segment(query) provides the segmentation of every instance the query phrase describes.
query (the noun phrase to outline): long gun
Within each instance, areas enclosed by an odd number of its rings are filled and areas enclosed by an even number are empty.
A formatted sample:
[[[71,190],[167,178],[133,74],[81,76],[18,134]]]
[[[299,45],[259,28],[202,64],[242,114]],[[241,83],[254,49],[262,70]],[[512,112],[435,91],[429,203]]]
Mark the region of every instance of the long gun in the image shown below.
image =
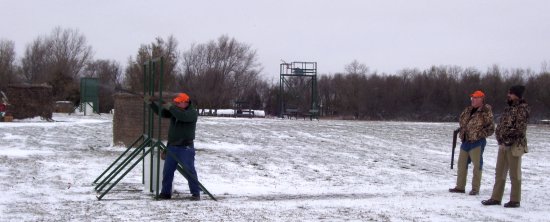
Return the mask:
[[[128,93],[134,95],[136,95],[142,97],[145,95],[129,90],[118,87],[115,87],[115,91],[123,92]]]
[[[122,92],[138,96],[142,98],[144,97],[144,95],[133,91],[117,87],[115,87],[115,91]],[[151,100],[157,101],[158,100],[164,103],[164,101],[154,96],[151,96]]]
[[[454,161],[455,150],[457,141],[457,137],[460,130],[460,128],[457,128],[457,129],[453,131],[453,137],[452,148],[452,152],[450,168],[453,169]]]

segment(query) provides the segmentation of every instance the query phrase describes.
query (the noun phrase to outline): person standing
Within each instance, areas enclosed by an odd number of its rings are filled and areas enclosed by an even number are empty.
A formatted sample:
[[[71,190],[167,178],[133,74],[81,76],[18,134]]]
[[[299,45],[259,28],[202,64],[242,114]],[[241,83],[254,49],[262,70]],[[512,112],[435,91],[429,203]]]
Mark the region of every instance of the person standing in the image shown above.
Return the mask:
[[[509,208],[515,208],[520,207],[521,195],[521,169],[522,155],[528,152],[526,135],[527,125],[530,113],[530,109],[527,103],[523,98],[525,87],[521,85],[515,85],[510,88],[507,95],[507,101],[508,105],[501,116],[496,131],[496,137],[499,147],[495,172],[495,180],[491,198],[482,201],[482,205],[500,205],[503,196],[507,175],[510,175],[511,186],[510,201],[503,206]]]
[[[449,192],[456,193],[465,193],[465,189],[467,177],[468,165],[470,161],[473,165],[472,190],[468,193],[471,195],[478,195],[479,193],[482,174],[483,158],[483,153],[486,143],[486,138],[494,133],[495,128],[493,119],[493,115],[491,106],[485,103],[485,94],[479,90],[470,95],[471,105],[465,108],[463,112],[461,113],[459,121],[460,129],[459,133],[462,143],[460,148],[460,152],[458,160],[458,172],[456,184],[454,188],[449,189]]]
[[[151,97],[145,95],[144,101],[149,104],[153,111],[165,118],[170,118],[170,122],[168,134],[167,148],[170,153],[175,155],[166,155],[166,150],[161,154],[161,158],[165,159],[163,171],[162,189],[159,198],[162,199],[171,199],[172,184],[178,163],[174,156],[181,162],[187,170],[195,179],[186,176],[191,194],[191,200],[200,200],[200,191],[197,173],[195,167],[195,153],[194,144],[196,125],[198,114],[191,102],[189,96],[185,93],[179,93],[173,100],[173,104],[169,102],[161,104],[156,101],[151,102]],[[161,105],[163,109],[160,111]]]

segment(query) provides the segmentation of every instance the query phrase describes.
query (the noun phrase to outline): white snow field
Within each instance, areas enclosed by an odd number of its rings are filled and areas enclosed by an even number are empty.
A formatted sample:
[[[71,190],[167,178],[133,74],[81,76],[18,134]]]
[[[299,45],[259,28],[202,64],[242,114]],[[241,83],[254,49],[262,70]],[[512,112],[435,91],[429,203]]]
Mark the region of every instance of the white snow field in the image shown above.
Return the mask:
[[[213,201],[204,194],[199,202],[190,201],[186,180],[178,173],[175,179],[175,191],[173,200],[155,200],[150,192],[143,189],[141,165],[133,170],[99,202],[92,183],[126,148],[112,145],[112,115],[81,116],[55,113],[53,119],[58,122],[47,122],[36,118],[0,124],[0,221],[550,221],[550,150],[550,125],[530,125],[528,129],[529,153],[523,157],[523,184],[521,208],[509,209],[502,206],[482,206],[480,201],[489,198],[492,190],[497,146],[493,136],[489,139],[484,155],[484,167],[480,196],[448,193],[448,188],[454,187],[457,169],[450,170],[452,132],[458,123],[373,122],[361,121],[262,119],[206,117],[199,117],[196,143],[197,153],[196,162],[199,179],[219,201]],[[509,200],[510,185],[508,180],[503,203]],[[471,169],[470,165],[467,192],[471,187]]]

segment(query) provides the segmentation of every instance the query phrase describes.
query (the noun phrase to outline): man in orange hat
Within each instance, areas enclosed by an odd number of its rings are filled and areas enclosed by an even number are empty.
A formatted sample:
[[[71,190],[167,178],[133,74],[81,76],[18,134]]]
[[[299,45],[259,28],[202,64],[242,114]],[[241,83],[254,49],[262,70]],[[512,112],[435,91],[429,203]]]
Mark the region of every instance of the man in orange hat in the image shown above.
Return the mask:
[[[195,153],[194,144],[196,124],[198,117],[198,113],[191,103],[190,98],[186,93],[179,93],[173,98],[172,102],[168,102],[161,104],[157,101],[151,103],[151,97],[145,96],[144,101],[149,104],[153,111],[165,118],[170,118],[170,124],[168,134],[167,148],[177,159],[185,165],[185,167],[195,179],[186,177],[192,195],[190,200],[200,200],[200,191],[197,174],[194,163],[195,161]],[[174,177],[174,173],[177,168],[178,161],[171,155],[167,155],[163,152],[161,158],[165,159],[163,173],[162,188],[159,199],[171,199],[172,184]]]
[[[449,189],[449,192],[456,193],[465,193],[468,165],[470,161],[473,165],[472,190],[468,193],[471,195],[478,195],[479,193],[482,174],[483,158],[483,153],[486,142],[486,138],[494,133],[495,127],[493,120],[493,115],[491,106],[484,103],[485,95],[480,89],[470,95],[471,105],[465,108],[463,112],[461,113],[459,121],[460,129],[459,134],[462,142],[458,161],[457,174],[457,179],[455,188]]]

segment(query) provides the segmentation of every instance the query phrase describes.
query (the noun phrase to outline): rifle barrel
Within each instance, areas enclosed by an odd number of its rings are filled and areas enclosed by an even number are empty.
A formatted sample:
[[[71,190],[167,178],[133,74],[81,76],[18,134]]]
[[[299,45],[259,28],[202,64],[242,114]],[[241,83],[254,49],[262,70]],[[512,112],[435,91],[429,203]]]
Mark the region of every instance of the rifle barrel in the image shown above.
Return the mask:
[[[454,161],[455,150],[457,141],[457,137],[460,130],[460,128],[459,128],[455,130],[454,129],[453,134],[452,150],[451,163],[450,168],[453,169]]]

